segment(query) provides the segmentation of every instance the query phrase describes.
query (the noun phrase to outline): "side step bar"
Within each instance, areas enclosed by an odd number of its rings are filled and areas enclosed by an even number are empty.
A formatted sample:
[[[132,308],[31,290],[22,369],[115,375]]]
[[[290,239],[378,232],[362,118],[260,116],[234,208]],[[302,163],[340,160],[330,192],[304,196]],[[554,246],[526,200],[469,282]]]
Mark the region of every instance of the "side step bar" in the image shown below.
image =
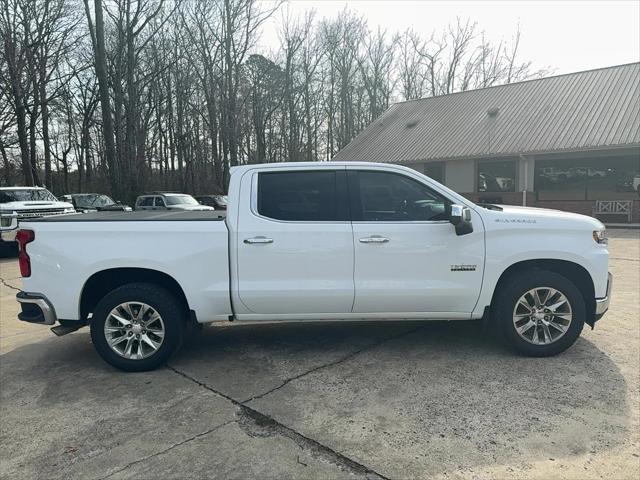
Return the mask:
[[[58,325],[50,329],[55,335],[60,337],[78,330],[86,325],[81,322],[77,322],[80,324],[76,326],[70,326]]]

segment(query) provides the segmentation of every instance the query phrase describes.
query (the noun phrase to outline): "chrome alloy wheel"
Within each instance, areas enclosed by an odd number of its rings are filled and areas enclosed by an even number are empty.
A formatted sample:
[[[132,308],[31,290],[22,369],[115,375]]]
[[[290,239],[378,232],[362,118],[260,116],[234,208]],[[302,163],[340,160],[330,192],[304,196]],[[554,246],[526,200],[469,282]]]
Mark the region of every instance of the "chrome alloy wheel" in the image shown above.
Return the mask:
[[[572,308],[567,298],[562,292],[550,287],[537,287],[526,292],[517,302],[513,311],[513,324],[519,336],[531,344],[540,345],[548,345],[560,339],[570,327],[572,319]]]
[[[165,331],[163,320],[157,311],[145,303],[132,301],[123,303],[112,309],[107,318],[104,325],[104,334],[110,348],[123,358],[134,360],[144,359],[154,354],[160,347],[164,341]]]

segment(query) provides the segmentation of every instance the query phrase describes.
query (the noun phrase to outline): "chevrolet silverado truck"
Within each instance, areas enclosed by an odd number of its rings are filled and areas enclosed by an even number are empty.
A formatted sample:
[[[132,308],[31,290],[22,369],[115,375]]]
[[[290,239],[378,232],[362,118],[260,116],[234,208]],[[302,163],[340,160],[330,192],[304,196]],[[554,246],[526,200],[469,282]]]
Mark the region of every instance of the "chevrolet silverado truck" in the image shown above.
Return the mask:
[[[60,201],[46,189],[41,187],[0,187],[0,254],[4,255],[13,249],[16,245],[15,238],[20,223],[26,219],[38,217],[73,213],[75,210],[72,204],[64,201]]]
[[[54,326],[54,334],[65,334],[88,324],[95,349],[107,363],[126,371],[144,371],[160,366],[178,349],[189,325],[220,322],[338,321],[416,319],[483,320],[519,353],[532,356],[556,355],[571,346],[580,335],[585,323],[592,326],[608,309],[613,279],[608,272],[608,249],[604,226],[595,218],[559,211],[509,206],[478,205],[412,169],[394,165],[356,162],[284,163],[235,167],[231,172],[227,213],[158,211],[72,215],[25,221],[18,235],[23,290],[16,296],[21,305],[20,320]]]

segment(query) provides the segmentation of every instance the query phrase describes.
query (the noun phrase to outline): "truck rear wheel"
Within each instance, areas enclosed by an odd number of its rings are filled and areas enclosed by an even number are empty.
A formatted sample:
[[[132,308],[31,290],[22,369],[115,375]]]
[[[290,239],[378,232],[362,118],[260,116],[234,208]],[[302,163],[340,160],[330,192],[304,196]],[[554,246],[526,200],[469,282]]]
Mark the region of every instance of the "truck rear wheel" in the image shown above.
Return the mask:
[[[106,295],[97,305],[90,322],[91,337],[97,351],[106,362],[117,368],[127,371],[146,371],[155,369],[165,363],[173,353],[177,351],[182,343],[186,314],[184,307],[168,290],[153,284],[141,283],[130,283],[117,288]]]
[[[540,357],[556,355],[573,345],[582,332],[586,313],[585,302],[580,290],[568,279],[554,272],[542,270],[515,273],[507,282],[503,282],[495,302],[493,320],[502,338],[517,351],[525,355]]]

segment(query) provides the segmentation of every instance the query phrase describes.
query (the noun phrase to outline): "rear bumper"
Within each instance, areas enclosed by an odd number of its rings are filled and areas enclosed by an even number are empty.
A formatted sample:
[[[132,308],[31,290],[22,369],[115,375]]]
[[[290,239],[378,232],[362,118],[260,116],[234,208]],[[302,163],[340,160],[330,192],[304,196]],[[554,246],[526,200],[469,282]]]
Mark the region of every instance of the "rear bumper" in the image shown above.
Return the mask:
[[[54,307],[48,299],[44,295],[36,293],[20,292],[16,295],[16,299],[21,305],[22,310],[18,315],[18,319],[24,322],[47,325],[53,325],[56,323],[57,319]]]
[[[608,273],[608,280],[606,294],[605,298],[596,299],[595,316],[595,320],[598,320],[608,311],[610,302],[613,282],[613,277],[611,273]]]

